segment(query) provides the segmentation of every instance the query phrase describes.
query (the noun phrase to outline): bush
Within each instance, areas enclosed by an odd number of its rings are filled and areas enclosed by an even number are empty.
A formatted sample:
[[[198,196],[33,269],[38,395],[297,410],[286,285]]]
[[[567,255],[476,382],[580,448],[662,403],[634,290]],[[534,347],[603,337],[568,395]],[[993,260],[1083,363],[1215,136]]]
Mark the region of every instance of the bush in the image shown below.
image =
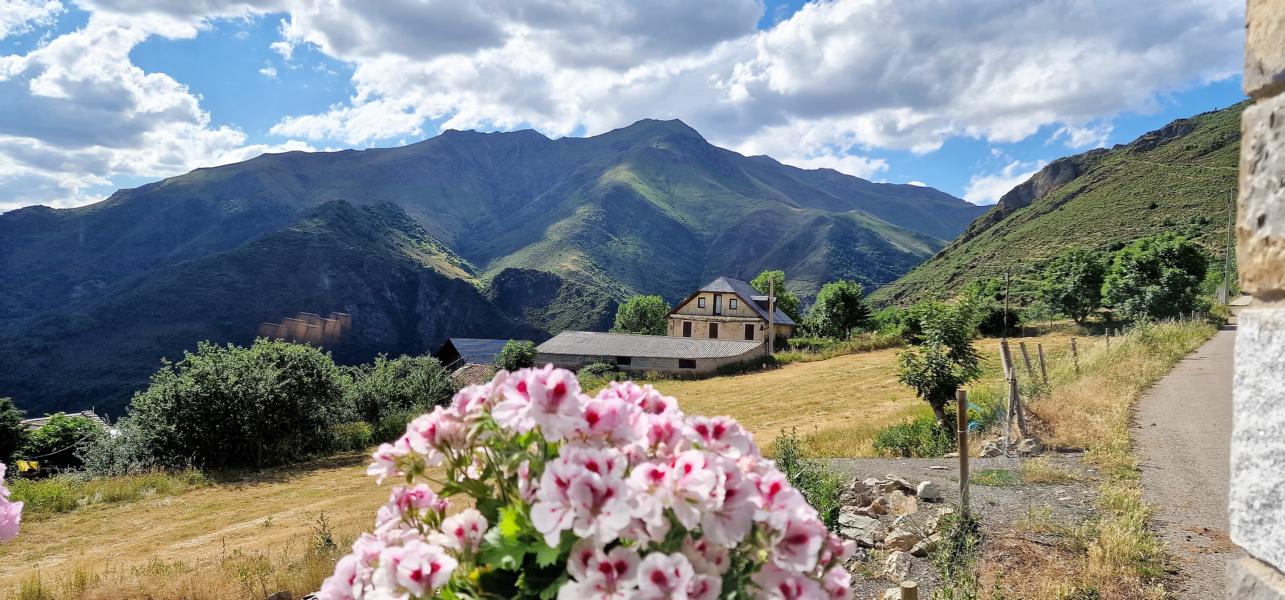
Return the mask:
[[[238,467],[267,465],[297,460],[331,448],[333,426],[351,419],[353,412],[345,400],[346,379],[327,354],[311,346],[259,339],[250,348],[201,342],[195,353],[187,353],[178,363],[168,363],[152,377],[148,388],[134,395],[128,416],[123,420],[122,435],[138,436],[129,446],[144,449],[150,462],[166,466]]]
[[[337,424],[331,431],[334,439],[332,447],[337,450],[362,450],[367,448],[372,444],[374,428],[364,420]]]
[[[939,457],[955,449],[955,435],[952,429],[939,426],[935,418],[926,415],[901,424],[891,425],[879,430],[873,443],[874,450],[882,455],[905,457]],[[953,423],[953,411],[949,411],[948,418]]]
[[[633,296],[619,306],[611,331],[618,333],[628,333],[654,335],[665,335],[668,315],[671,307],[659,296],[653,295]]]
[[[1192,241],[1172,233],[1166,233],[1137,240],[1117,252],[1113,257],[1104,285],[1104,300],[1129,320],[1166,319],[1203,309],[1206,305],[1198,292],[1207,270],[1207,259],[1200,247]]]
[[[777,367],[779,364],[775,357],[770,354],[764,355],[718,366],[715,370],[716,375],[725,376],[743,374]]]
[[[908,312],[919,331],[912,346],[898,353],[898,380],[915,390],[917,396],[929,403],[939,423],[947,426],[945,406],[954,400],[956,389],[980,376],[980,357],[971,343],[977,329],[976,306],[965,300],[952,305],[931,302],[921,303]]]
[[[777,436],[771,446],[774,463],[785,475],[790,484],[800,491],[809,504],[816,509],[819,516],[830,530],[837,531],[839,511],[842,506],[841,497],[845,480],[842,476],[827,469],[819,462],[807,457],[796,431],[792,429],[789,433],[782,433]]]
[[[1096,252],[1085,249],[1073,249],[1065,252],[1051,261],[1045,268],[1040,287],[1040,298],[1055,310],[1071,318],[1077,323],[1083,323],[1087,316],[1102,305],[1102,289],[1106,274],[1106,269],[1102,257]]]
[[[1005,337],[1017,335],[1021,331],[1022,319],[1018,311],[1010,309],[1006,312],[1002,305],[989,303],[978,310],[980,315],[977,327],[978,333],[985,336],[998,337]]]
[[[19,449],[23,447],[28,433],[27,428],[21,422],[24,418],[23,411],[17,408],[11,398],[5,397],[0,397],[0,462],[9,463]]]
[[[509,340],[496,357],[494,364],[499,369],[513,371],[534,366],[536,354],[536,347],[534,343],[529,341]]]
[[[348,402],[354,407],[357,417],[369,423],[378,423],[388,414],[413,410],[425,413],[434,406],[447,404],[456,391],[456,387],[449,374],[437,359],[430,356],[401,356],[392,360],[380,354],[372,364],[356,367],[350,370],[352,382],[347,391]]]
[[[78,449],[104,429],[98,421],[82,416],[69,416],[63,413],[56,413],[38,428],[29,432],[20,453],[21,457],[38,461],[42,470],[78,468],[82,463],[77,454]]]

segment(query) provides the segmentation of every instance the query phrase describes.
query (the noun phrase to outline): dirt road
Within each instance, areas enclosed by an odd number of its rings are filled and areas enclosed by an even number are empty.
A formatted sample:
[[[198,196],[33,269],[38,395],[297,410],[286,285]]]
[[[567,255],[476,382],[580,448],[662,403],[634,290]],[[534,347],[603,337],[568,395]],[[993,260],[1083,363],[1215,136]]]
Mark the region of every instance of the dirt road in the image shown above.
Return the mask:
[[[1184,359],[1140,401],[1135,427],[1137,448],[1141,463],[1144,499],[1156,509],[1153,524],[1167,545],[1179,571],[1168,586],[1176,598],[1205,599],[1224,596],[1224,564],[1239,551],[1228,539],[1229,443],[1232,419],[1232,371],[1235,330],[1225,328],[1198,350]]]

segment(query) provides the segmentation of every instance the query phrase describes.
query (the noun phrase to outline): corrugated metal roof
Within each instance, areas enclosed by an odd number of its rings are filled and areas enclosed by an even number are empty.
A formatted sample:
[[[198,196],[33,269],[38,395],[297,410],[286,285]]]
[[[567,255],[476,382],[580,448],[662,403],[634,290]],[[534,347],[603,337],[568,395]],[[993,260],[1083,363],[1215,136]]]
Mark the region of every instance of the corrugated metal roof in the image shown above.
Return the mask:
[[[750,341],[716,340],[661,336],[575,331],[564,331],[536,348],[538,353],[551,354],[599,356],[621,356],[663,358],[723,358],[741,355],[763,346],[762,342]]]
[[[764,319],[768,320],[768,312],[766,306],[768,300],[767,295],[743,281],[726,277],[719,278],[702,287],[699,291],[723,293],[734,293],[740,296]],[[791,318],[778,308],[775,311],[775,323],[787,325],[797,325]],[[758,304],[761,299],[763,305]]]
[[[461,356],[461,360],[465,363],[486,364],[491,364],[509,340],[503,339],[453,338],[449,338],[449,342]]]

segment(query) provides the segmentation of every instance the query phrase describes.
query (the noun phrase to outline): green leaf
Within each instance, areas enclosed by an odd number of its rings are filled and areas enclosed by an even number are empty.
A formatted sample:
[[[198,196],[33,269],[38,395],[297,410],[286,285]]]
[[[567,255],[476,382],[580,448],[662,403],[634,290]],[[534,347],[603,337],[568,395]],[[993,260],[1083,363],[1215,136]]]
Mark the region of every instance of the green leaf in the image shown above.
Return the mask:
[[[516,540],[521,531],[523,519],[521,512],[518,508],[511,506],[507,506],[500,509],[500,518],[496,528],[505,539],[512,540]]]
[[[557,562],[561,554],[560,548],[549,547],[545,542],[536,542],[530,546],[534,551],[537,565],[541,567],[546,567],[551,566]]]
[[[514,571],[519,569],[527,552],[527,548],[515,538],[510,538],[503,535],[498,527],[487,532],[484,538],[482,557],[483,562],[494,566],[499,569]]]

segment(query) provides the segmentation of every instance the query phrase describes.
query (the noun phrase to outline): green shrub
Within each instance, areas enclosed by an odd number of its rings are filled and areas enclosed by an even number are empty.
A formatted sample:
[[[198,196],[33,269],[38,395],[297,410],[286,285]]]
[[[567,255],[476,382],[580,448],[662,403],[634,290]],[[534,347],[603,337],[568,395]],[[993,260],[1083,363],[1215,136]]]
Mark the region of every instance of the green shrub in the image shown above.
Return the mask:
[[[948,425],[945,412],[946,406],[954,400],[957,389],[978,377],[981,373],[980,356],[972,344],[977,328],[977,305],[965,298],[951,305],[934,302],[920,303],[907,312],[911,323],[917,324],[918,332],[911,341],[912,345],[898,353],[898,381],[914,389],[918,396],[929,404],[939,422],[944,426]]]
[[[952,429],[940,427],[934,417],[922,416],[907,422],[886,426],[878,431],[873,442],[873,449],[881,455],[905,457],[939,457],[955,449],[955,435]],[[953,411],[949,411],[948,416],[953,422]]]
[[[448,404],[457,389],[449,374],[436,358],[429,356],[402,356],[392,360],[380,354],[371,364],[350,368],[352,383],[347,389],[348,402],[352,405],[358,418],[369,423],[379,423],[387,414],[409,411],[427,412],[434,406]]]
[[[617,333],[626,333],[656,335],[665,335],[668,315],[670,308],[663,298],[657,295],[648,295],[644,296],[633,296],[619,306],[611,331]]]
[[[496,357],[494,364],[499,369],[513,371],[534,366],[536,354],[536,345],[531,341],[509,340]]]
[[[764,370],[770,368],[774,368],[778,366],[778,362],[774,356],[769,354],[766,354],[761,356],[718,366],[715,370],[716,374],[722,376],[735,375]]]
[[[1202,249],[1194,242],[1173,233],[1166,233],[1137,240],[1114,254],[1105,280],[1104,301],[1130,320],[1163,319],[1176,317],[1206,308],[1205,300],[1199,293],[1201,284],[1207,272],[1207,259]]]
[[[789,481],[805,498],[831,530],[837,530],[844,479],[841,475],[829,470],[820,462],[807,457],[802,447],[802,442],[794,429],[787,433],[781,433],[776,437],[771,446],[774,463],[785,475]]]
[[[327,353],[311,346],[259,339],[249,348],[200,342],[196,353],[188,353],[177,363],[167,363],[152,378],[148,388],[134,395],[128,416],[122,420],[122,435],[138,436],[129,446],[145,451],[150,462],[164,466],[240,467],[268,465],[296,460],[332,449],[331,427],[352,419],[353,412],[345,397],[346,379]]]
[[[373,424],[371,433],[372,441],[380,443],[393,441],[403,435],[409,422],[424,412],[422,411],[409,409],[386,413],[378,422]]]
[[[870,318],[870,309],[865,300],[864,289],[857,282],[841,280],[825,284],[818,293],[816,301],[811,308],[803,325],[805,329],[814,335],[835,338],[845,338],[855,329],[866,325]]]
[[[55,413],[43,425],[27,433],[25,442],[19,453],[21,457],[38,461],[42,470],[77,468],[81,466],[81,460],[77,455],[77,450],[103,429],[98,421],[78,415],[70,416],[63,413]]]
[[[364,420],[337,424],[332,430],[334,439],[333,446],[336,450],[362,450],[370,446],[373,440],[374,428]]]
[[[78,507],[138,501],[149,497],[175,495],[206,484],[206,478],[198,471],[188,469],[172,472],[154,471],[111,477],[96,477],[84,471],[69,472],[41,479],[17,478],[8,483],[13,500],[25,502],[24,517],[36,519],[52,514],[72,511]]]
[[[17,408],[11,398],[5,397],[0,397],[0,462],[8,463],[19,449],[23,447],[27,437],[27,428],[21,422],[24,418],[24,412]]]
[[[1106,267],[1103,258],[1099,253],[1086,249],[1071,249],[1054,258],[1045,268],[1039,291],[1041,299],[1059,313],[1069,316],[1077,323],[1083,323],[1086,318],[1102,304],[1102,289],[1106,273]]]

